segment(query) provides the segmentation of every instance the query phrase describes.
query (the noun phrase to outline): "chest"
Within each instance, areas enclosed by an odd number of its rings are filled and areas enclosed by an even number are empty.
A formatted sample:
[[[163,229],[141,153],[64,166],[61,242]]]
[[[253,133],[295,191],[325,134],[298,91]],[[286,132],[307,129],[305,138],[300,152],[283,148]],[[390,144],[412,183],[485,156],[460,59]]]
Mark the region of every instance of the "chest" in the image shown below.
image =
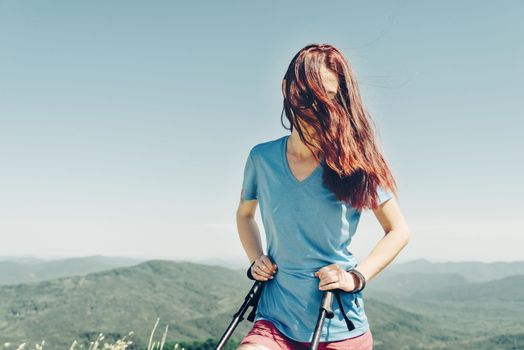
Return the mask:
[[[286,164],[291,176],[298,182],[301,182],[305,180],[311,175],[320,164],[314,157],[304,160],[297,157],[291,154],[286,153],[285,158]]]

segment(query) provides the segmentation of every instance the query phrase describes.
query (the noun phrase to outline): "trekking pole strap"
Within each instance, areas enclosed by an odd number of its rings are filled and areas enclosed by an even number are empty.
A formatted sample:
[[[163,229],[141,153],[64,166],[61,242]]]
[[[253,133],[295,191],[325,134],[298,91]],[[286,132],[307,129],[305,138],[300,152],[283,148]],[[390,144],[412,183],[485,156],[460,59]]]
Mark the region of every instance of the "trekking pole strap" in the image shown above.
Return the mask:
[[[256,312],[260,297],[262,293],[264,285],[264,283],[257,282],[261,284],[260,285],[259,289],[256,292],[251,302],[252,309],[250,313],[247,318],[248,321],[253,322],[254,322],[256,314]]]
[[[340,290],[336,289],[334,292],[342,314],[347,325],[349,331],[351,331],[355,329],[355,326],[353,322],[348,318],[344,309],[342,303],[340,295]]]

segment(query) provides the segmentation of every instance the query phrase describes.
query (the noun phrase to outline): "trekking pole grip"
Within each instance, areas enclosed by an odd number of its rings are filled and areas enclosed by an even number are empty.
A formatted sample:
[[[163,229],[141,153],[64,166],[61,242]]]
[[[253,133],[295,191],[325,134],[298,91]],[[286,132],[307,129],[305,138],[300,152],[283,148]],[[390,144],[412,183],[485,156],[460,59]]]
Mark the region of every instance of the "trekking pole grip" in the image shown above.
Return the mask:
[[[325,313],[326,318],[330,319],[334,317],[334,313],[332,307],[334,296],[334,295],[333,291],[329,290],[324,292],[322,299],[320,308],[324,310],[325,310],[326,314]]]

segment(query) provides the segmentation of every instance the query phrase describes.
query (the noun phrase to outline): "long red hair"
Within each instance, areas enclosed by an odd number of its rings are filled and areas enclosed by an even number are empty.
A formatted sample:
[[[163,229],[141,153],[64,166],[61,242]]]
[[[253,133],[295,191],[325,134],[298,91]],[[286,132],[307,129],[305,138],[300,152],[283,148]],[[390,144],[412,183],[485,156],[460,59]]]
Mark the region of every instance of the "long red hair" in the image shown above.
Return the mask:
[[[310,44],[301,49],[291,60],[283,81],[283,112],[291,125],[288,129],[284,124],[281,116],[282,125],[289,130],[296,129],[302,140],[320,162],[320,153],[325,157],[323,180],[326,185],[335,195],[337,199],[351,205],[359,210],[377,207],[377,190],[379,185],[398,197],[396,181],[378,146],[373,120],[363,105],[356,79],[350,65],[338,49],[328,44]],[[321,69],[327,69],[337,75],[339,86],[335,99],[328,95],[322,82]],[[299,120],[315,130],[314,134],[310,135],[306,128],[302,128]]]

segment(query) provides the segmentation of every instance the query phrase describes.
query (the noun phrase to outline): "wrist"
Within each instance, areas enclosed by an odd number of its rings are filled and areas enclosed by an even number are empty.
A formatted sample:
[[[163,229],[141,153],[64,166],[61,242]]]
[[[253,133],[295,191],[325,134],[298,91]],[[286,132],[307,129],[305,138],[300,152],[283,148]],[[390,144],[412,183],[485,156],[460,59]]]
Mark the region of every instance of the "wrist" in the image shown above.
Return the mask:
[[[352,292],[357,289],[359,288],[360,282],[360,281],[356,275],[350,271],[345,271],[347,275],[347,279],[352,282],[349,283],[349,288],[345,291],[348,292]]]

